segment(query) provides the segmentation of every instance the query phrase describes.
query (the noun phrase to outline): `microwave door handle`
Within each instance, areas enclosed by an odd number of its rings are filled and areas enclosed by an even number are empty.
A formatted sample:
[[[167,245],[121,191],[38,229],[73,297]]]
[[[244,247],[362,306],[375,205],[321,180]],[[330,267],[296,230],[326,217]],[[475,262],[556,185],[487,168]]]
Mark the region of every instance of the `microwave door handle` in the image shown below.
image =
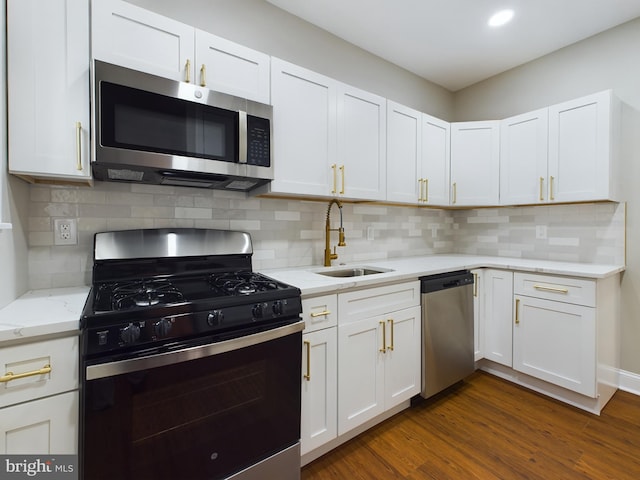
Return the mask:
[[[238,149],[238,163],[243,164],[247,164],[247,138],[248,134],[247,113],[244,111],[239,111],[239,133],[238,138],[239,142]]]

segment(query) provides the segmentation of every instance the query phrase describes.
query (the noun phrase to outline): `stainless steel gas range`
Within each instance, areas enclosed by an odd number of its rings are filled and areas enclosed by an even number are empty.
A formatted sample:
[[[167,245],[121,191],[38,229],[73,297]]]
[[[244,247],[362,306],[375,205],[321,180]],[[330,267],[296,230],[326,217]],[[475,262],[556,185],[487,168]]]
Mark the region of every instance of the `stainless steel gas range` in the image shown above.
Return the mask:
[[[250,236],[243,232],[203,229],[148,229],[98,233],[95,237],[92,288],[81,320],[81,479],[266,479],[294,480],[300,477],[300,404],[302,312],[299,290],[252,271],[252,245]]]

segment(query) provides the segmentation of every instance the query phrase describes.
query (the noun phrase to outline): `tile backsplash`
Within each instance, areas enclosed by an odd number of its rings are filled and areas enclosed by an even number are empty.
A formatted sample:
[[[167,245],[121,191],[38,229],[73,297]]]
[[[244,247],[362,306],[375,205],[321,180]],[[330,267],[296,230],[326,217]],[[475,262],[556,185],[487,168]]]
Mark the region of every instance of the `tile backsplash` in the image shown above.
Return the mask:
[[[250,197],[242,193],[175,187],[95,182],[94,188],[31,185],[28,230],[29,252],[29,289],[89,285],[91,276],[93,233],[101,231],[141,228],[174,227],[193,227],[241,230],[251,233],[254,248],[253,265],[255,270],[318,265],[323,264],[324,228],[328,202]],[[370,262],[380,259],[440,253],[462,253],[598,263],[624,263],[624,204],[613,203],[462,210],[448,210],[344,203],[343,220],[347,246],[338,248],[339,259],[333,263]],[[76,218],[78,228],[78,244],[73,246],[54,246],[53,223],[54,218]],[[335,205],[331,211],[332,229],[339,226],[339,210]],[[337,232],[332,232],[331,245],[337,244]],[[535,239],[542,230],[546,230],[546,239]]]

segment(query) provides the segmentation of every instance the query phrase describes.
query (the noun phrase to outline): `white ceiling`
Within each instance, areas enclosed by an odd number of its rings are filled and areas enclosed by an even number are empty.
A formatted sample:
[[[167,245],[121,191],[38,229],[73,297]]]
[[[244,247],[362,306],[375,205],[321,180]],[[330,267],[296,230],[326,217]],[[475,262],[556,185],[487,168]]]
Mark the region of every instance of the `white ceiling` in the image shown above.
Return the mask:
[[[450,90],[455,91],[640,16],[640,0],[267,0],[272,4],[370,52]],[[508,7],[515,11],[515,16],[509,24],[497,29],[488,27],[486,22],[492,13]]]

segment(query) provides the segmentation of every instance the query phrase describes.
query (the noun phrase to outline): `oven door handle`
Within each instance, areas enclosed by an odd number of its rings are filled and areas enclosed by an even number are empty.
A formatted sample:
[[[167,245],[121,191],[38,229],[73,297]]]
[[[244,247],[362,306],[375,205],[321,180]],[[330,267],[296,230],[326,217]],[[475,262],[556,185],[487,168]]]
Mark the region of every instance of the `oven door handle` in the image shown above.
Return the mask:
[[[299,332],[304,329],[304,320],[298,322],[262,332],[210,344],[201,345],[168,352],[164,352],[144,357],[134,358],[94,365],[86,366],[86,381],[103,378],[175,364],[191,360],[212,356],[259,344]]]

